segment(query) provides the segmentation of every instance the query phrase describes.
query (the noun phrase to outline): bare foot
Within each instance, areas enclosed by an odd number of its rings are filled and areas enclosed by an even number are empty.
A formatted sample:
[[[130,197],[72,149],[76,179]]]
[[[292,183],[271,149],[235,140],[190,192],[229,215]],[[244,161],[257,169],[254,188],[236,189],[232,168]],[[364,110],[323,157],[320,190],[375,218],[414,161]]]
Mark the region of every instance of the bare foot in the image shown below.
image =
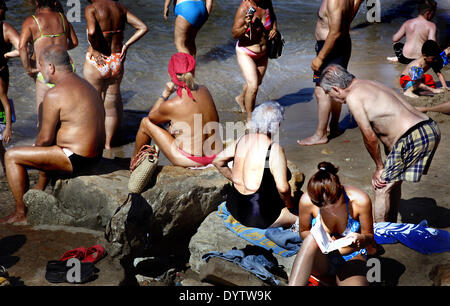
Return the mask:
[[[22,225],[26,225],[27,223],[27,219],[26,215],[22,214],[15,213],[15,214],[0,219],[0,224],[7,224]]]
[[[315,135],[313,135],[309,137],[301,140],[297,140],[298,145],[307,146],[315,145],[324,144],[328,142],[328,137],[324,136],[325,137],[319,137]]]
[[[416,106],[415,108],[419,111],[424,113],[427,112],[427,108],[425,107]]]
[[[398,58],[396,57],[387,57],[387,60],[390,61],[394,62],[398,62]]]
[[[411,92],[405,91],[403,94],[406,96],[413,98],[418,98],[419,96]]]
[[[243,113],[245,113],[246,112],[244,104],[244,100],[241,96],[241,95],[237,96],[235,98],[236,103],[240,106],[242,114]]]

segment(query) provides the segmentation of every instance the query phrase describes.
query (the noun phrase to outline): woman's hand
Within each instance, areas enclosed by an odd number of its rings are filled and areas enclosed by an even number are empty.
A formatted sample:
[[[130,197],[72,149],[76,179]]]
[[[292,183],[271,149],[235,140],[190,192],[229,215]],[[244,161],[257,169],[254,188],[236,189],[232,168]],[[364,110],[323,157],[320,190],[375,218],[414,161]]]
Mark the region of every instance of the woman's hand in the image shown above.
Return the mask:
[[[129,46],[125,43],[122,48],[122,50],[120,56],[120,60],[122,61],[126,58],[128,47]]]
[[[278,32],[277,33],[277,29],[273,28],[272,28],[269,33],[268,38],[270,40],[274,39]]]
[[[350,233],[344,238],[346,239],[350,239],[352,240],[352,244],[350,246],[360,249],[364,247],[364,242],[365,238],[363,234],[357,233]]]
[[[12,134],[11,129],[10,127],[7,127],[4,131],[2,135],[3,139],[3,140],[5,143],[9,143],[11,139]]]
[[[169,8],[168,7],[164,7],[163,18],[164,16],[165,21],[168,21]]]

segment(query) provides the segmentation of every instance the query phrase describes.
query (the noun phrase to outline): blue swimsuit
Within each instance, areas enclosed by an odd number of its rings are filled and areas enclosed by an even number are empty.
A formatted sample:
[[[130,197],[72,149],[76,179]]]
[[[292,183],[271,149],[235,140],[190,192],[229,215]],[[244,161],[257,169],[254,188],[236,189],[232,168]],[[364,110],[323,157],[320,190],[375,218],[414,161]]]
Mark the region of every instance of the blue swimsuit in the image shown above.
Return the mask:
[[[175,16],[181,15],[183,17],[193,26],[199,28],[203,25],[206,20],[208,16],[207,10],[205,5],[202,0],[187,0],[180,3],[177,3],[175,7]]]
[[[350,260],[356,256],[361,255],[366,256],[368,251],[364,248],[356,251],[350,254],[346,255],[342,255],[338,252],[334,252],[327,254],[329,257],[331,266],[333,267],[331,269],[334,273],[337,267],[346,262]],[[349,203],[349,199],[344,189],[344,196],[346,204],[348,219],[347,226],[345,230],[341,235],[346,236],[351,233],[358,232],[360,228],[360,222],[354,219],[350,216],[348,207]],[[312,220],[311,224],[314,225],[320,216],[320,209],[318,216]]]

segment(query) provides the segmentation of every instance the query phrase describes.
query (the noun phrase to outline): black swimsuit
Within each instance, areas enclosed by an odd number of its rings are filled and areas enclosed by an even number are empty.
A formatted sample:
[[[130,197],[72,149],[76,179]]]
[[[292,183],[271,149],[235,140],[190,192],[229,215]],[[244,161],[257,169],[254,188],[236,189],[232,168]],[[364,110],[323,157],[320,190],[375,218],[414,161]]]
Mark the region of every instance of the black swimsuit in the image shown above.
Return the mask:
[[[282,210],[285,206],[278,192],[275,181],[267,164],[270,154],[272,143],[268,149],[266,157],[266,166],[264,170],[262,180],[259,188],[255,193],[248,195],[243,195],[233,186],[229,191],[227,197],[226,207],[233,217],[245,226],[261,228],[267,228],[274,223],[279,216]]]

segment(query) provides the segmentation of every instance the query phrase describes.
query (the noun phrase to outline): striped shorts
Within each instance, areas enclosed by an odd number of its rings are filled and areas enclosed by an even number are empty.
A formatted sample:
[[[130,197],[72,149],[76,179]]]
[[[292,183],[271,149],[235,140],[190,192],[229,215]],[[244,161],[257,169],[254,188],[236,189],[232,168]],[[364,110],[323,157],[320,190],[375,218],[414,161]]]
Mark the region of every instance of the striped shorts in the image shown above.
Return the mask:
[[[416,182],[420,181],[422,174],[427,174],[431,162],[440,140],[440,131],[436,122],[430,119],[418,123],[412,127],[401,137],[397,141],[388,156],[384,164],[384,170],[380,178],[386,182],[405,181]]]

